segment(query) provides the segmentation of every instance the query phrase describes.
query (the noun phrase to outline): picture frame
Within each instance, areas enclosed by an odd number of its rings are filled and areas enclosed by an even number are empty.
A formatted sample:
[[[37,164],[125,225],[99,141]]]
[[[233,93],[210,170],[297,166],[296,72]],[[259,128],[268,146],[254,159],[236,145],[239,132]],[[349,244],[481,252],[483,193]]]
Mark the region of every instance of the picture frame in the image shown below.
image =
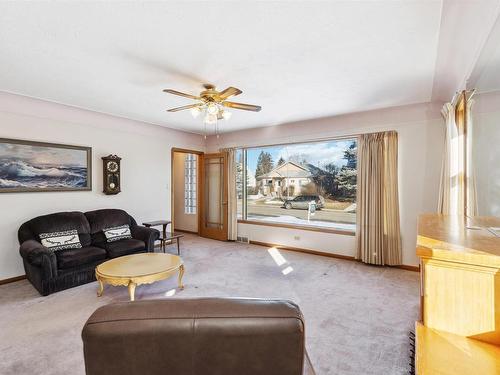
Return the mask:
[[[4,138],[0,138],[0,193],[37,192],[80,191],[92,191],[92,148],[90,147],[53,143]]]

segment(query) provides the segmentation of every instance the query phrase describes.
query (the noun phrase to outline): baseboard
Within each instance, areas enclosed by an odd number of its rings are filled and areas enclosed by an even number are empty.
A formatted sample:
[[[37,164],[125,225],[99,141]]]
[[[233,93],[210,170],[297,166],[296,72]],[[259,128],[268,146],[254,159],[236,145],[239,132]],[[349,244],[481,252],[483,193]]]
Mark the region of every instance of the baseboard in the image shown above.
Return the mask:
[[[192,234],[198,235],[198,232],[186,230],[180,229],[174,229],[174,232],[178,232]]]
[[[269,243],[250,240],[250,244],[253,244],[268,247],[274,247],[280,249],[288,250],[298,252],[328,257],[347,260],[355,260],[354,256],[348,256],[339,254],[322,252],[320,251],[310,249],[300,248],[283,245]]]
[[[327,257],[355,261],[359,261],[352,256],[348,256],[339,254],[331,253],[324,252],[310,249],[293,247],[289,246],[270,243],[250,240],[250,244],[253,244],[266,247],[273,247],[286,250],[298,252]],[[415,272],[419,272],[420,270],[419,266],[405,265],[398,265],[396,266],[390,266],[392,267],[406,270]]]
[[[415,272],[420,272],[420,266],[404,265],[395,265],[397,266],[393,266],[393,267],[402,269]]]
[[[26,279],[26,275],[20,275],[22,276],[18,276],[1,280],[0,281],[0,285],[6,284],[22,280]]]

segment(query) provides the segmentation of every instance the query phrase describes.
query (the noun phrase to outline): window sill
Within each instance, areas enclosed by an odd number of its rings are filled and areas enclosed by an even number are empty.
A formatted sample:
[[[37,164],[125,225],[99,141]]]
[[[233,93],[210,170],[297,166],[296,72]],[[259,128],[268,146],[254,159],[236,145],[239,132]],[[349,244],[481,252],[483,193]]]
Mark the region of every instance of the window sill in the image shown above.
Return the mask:
[[[338,229],[334,229],[322,227],[318,227],[302,225],[291,224],[279,223],[274,223],[266,222],[255,220],[246,220],[238,219],[237,223],[256,225],[272,227],[276,227],[292,229],[311,231],[317,232],[337,234],[343,235],[354,236],[356,235],[355,231],[346,230]]]

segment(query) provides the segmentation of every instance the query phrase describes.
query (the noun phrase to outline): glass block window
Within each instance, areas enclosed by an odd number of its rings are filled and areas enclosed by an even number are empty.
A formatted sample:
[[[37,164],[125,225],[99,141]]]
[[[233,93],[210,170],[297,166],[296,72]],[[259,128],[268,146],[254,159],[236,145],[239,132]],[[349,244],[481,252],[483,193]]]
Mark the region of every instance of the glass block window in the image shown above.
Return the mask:
[[[185,212],[187,214],[196,214],[197,200],[197,155],[193,154],[186,154],[185,161],[185,176],[184,174],[185,190],[184,194]]]

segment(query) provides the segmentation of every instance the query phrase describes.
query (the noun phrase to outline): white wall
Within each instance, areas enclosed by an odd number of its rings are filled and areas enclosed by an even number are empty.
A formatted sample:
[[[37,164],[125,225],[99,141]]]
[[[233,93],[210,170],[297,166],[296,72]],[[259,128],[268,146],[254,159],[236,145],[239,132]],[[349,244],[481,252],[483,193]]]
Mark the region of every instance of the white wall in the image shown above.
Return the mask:
[[[48,102],[0,92],[0,137],[87,146],[91,146],[93,153],[93,190],[86,192],[10,193],[0,194],[1,217],[0,224],[0,280],[25,274],[18,251],[17,230],[22,223],[38,215],[67,210],[88,210],[110,207],[124,208],[139,221],[171,217],[170,206],[171,147],[179,147],[204,151],[205,145],[201,136]],[[408,106],[275,126],[224,134],[218,139],[209,136],[206,147],[210,150],[232,146],[254,146],[275,143],[285,143],[373,131],[394,129],[398,131],[400,143],[399,161],[400,199],[404,264],[417,265],[415,253],[416,221],[418,213],[435,211],[436,206],[443,139],[443,128],[438,106],[424,105]],[[354,256],[356,237],[241,224],[238,231],[254,240]],[[111,153],[122,156],[122,192],[115,196],[107,196],[102,193],[102,157]],[[301,240],[293,239],[297,234]]]
[[[500,91],[483,94],[475,95],[472,111],[473,122],[472,127],[473,162],[476,179],[478,210],[479,215],[486,216],[495,216],[500,217]]]
[[[426,212],[435,212],[437,206],[439,181],[444,140],[444,125],[440,113],[441,104],[419,104],[313,120],[223,134],[219,138],[209,137],[206,149],[213,151],[221,147],[255,146],[291,142],[295,142],[384,130],[396,130],[399,135],[399,183],[401,226],[403,246],[403,265],[419,265],[415,252],[418,214]],[[351,256],[355,255],[355,237],[335,234],[330,234],[292,229],[286,229],[247,224],[238,224],[239,234],[248,236],[252,240],[315,250]],[[293,238],[299,236],[299,240]]]
[[[175,230],[183,230],[193,232],[198,232],[198,213],[194,214],[185,214],[185,179],[184,175],[185,171],[185,158],[188,154],[175,151],[173,164],[174,170],[174,179],[173,183],[174,191],[174,222]]]
[[[0,223],[0,279],[23,275],[24,271],[18,249],[17,230],[23,222],[36,216],[59,211],[79,210],[83,211],[104,208],[121,208],[127,210],[139,223],[146,220],[171,218],[170,205],[171,147],[180,147],[204,151],[204,141],[201,136],[143,123],[48,102],[0,92],[0,137],[86,146],[91,146],[93,155],[93,182],[92,191],[84,192],[6,193],[0,195],[1,218]],[[115,196],[107,196],[102,193],[102,155],[115,154],[121,157],[122,174],[121,178],[122,192]]]

